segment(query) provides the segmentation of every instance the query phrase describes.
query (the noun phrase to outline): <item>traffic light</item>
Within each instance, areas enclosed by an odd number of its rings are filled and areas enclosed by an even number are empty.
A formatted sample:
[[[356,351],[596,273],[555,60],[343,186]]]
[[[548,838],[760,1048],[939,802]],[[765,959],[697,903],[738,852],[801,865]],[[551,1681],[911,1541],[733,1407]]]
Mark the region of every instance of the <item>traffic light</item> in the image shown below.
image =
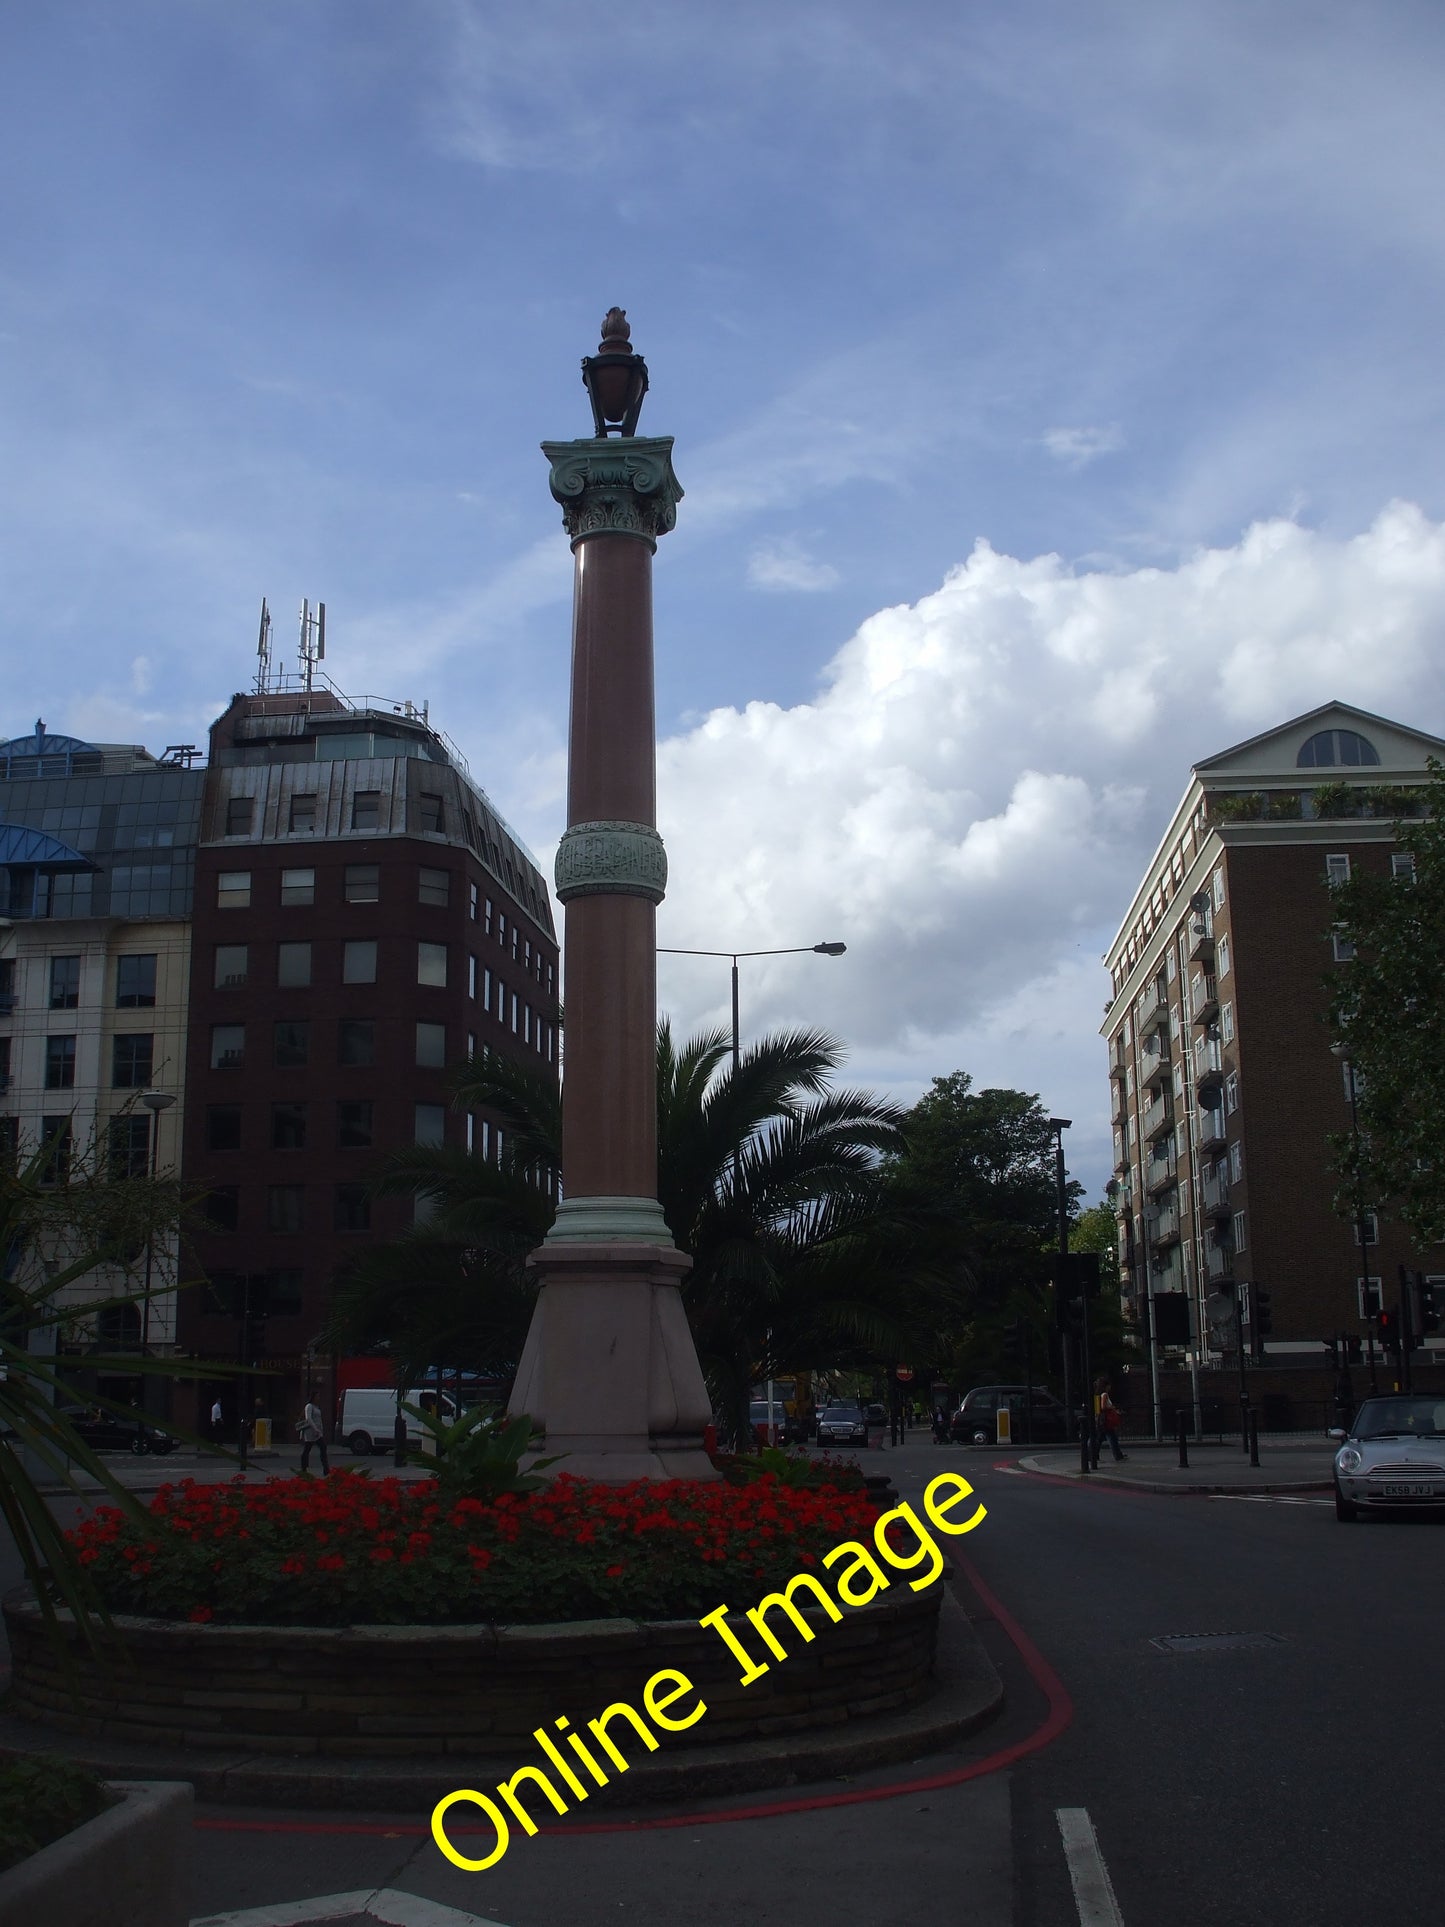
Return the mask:
[[[265,1355],[267,1314],[264,1310],[251,1310],[243,1321],[242,1342],[243,1362],[254,1362]]]
[[[1003,1334],[1004,1358],[1010,1363],[1023,1364],[1025,1356],[1025,1347],[1026,1341],[1024,1320],[1020,1317],[1013,1320],[1004,1327]]]
[[[1398,1350],[1400,1345],[1400,1332],[1398,1312],[1382,1307],[1377,1315],[1376,1322],[1377,1335],[1382,1346],[1387,1350]]]
[[[1440,1329],[1440,1315],[1435,1284],[1417,1270],[1409,1271],[1402,1268],[1404,1286],[1409,1298],[1411,1335],[1417,1338]]]
[[[1440,1310],[1437,1283],[1421,1276],[1419,1302],[1420,1312],[1419,1329],[1422,1333],[1439,1331],[1441,1324]]]
[[[1190,1297],[1186,1292],[1155,1293],[1153,1300],[1154,1332],[1160,1346],[1188,1346],[1191,1342]]]
[[[1253,1291],[1253,1324],[1254,1336],[1257,1344],[1272,1333],[1271,1293],[1263,1286],[1255,1285]]]

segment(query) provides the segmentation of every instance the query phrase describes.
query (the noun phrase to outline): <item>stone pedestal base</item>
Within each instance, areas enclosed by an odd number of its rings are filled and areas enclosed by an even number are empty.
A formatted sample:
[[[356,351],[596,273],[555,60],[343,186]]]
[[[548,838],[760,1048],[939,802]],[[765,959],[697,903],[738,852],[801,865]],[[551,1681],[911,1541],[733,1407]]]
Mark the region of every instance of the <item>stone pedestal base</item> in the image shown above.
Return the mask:
[[[703,1449],[702,1434],[712,1415],[678,1286],[691,1261],[673,1247],[652,1243],[547,1242],[529,1260],[544,1279],[516,1378],[510,1410],[529,1415],[545,1429],[545,1453],[567,1455],[552,1471],[618,1484],[640,1479],[714,1479],[719,1476]]]

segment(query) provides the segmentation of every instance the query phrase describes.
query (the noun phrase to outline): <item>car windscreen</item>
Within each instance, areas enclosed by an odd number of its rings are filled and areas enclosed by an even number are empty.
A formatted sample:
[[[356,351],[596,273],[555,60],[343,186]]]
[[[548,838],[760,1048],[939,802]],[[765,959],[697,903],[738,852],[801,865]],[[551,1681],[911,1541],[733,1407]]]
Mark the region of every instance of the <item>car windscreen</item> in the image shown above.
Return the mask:
[[[1351,1434],[1359,1440],[1391,1436],[1445,1436],[1445,1401],[1432,1397],[1401,1396],[1367,1400],[1356,1418]]]

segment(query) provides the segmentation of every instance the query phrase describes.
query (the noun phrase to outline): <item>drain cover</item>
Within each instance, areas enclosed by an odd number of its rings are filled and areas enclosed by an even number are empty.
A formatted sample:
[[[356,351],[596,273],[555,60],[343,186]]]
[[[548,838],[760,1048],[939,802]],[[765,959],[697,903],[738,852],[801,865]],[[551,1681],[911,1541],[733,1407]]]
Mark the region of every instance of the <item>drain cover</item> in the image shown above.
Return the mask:
[[[1150,1644],[1163,1653],[1185,1653],[1265,1649],[1284,1642],[1283,1636],[1273,1632],[1215,1632],[1166,1635],[1151,1639]]]

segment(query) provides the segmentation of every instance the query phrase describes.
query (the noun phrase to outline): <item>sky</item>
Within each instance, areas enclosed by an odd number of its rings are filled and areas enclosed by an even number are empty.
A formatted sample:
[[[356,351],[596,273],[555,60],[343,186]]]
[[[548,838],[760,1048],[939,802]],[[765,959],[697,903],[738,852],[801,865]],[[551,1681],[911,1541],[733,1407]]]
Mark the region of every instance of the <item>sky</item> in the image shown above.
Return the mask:
[[[742,1028],[820,1024],[847,1047],[847,1079],[909,1101],[950,1071],[1028,1091],[1071,1120],[1070,1167],[1096,1198],[1110,1165],[1101,957],[1197,760],[1334,697],[1445,735],[1445,362],[1438,345],[1445,263],[1445,13],[1435,0],[977,1],[593,6],[566,0],[331,0],[225,8],[197,0],[76,1],[0,12],[0,170],[4,645],[0,737],[46,726],[93,740],[197,744],[233,691],[251,686],[262,595],[282,660],[302,597],[327,602],[327,668],[344,693],[423,701],[548,870],[563,819],[571,560],[538,443],[591,432],[578,366],[610,305],[625,307],[652,378],[640,432],[672,435],[685,498],[655,566],[660,819],[672,871],[658,942],[731,952],[846,941],[846,956],[757,958],[742,965]],[[727,1021],[728,963],[663,957],[659,991],[678,1028]]]

